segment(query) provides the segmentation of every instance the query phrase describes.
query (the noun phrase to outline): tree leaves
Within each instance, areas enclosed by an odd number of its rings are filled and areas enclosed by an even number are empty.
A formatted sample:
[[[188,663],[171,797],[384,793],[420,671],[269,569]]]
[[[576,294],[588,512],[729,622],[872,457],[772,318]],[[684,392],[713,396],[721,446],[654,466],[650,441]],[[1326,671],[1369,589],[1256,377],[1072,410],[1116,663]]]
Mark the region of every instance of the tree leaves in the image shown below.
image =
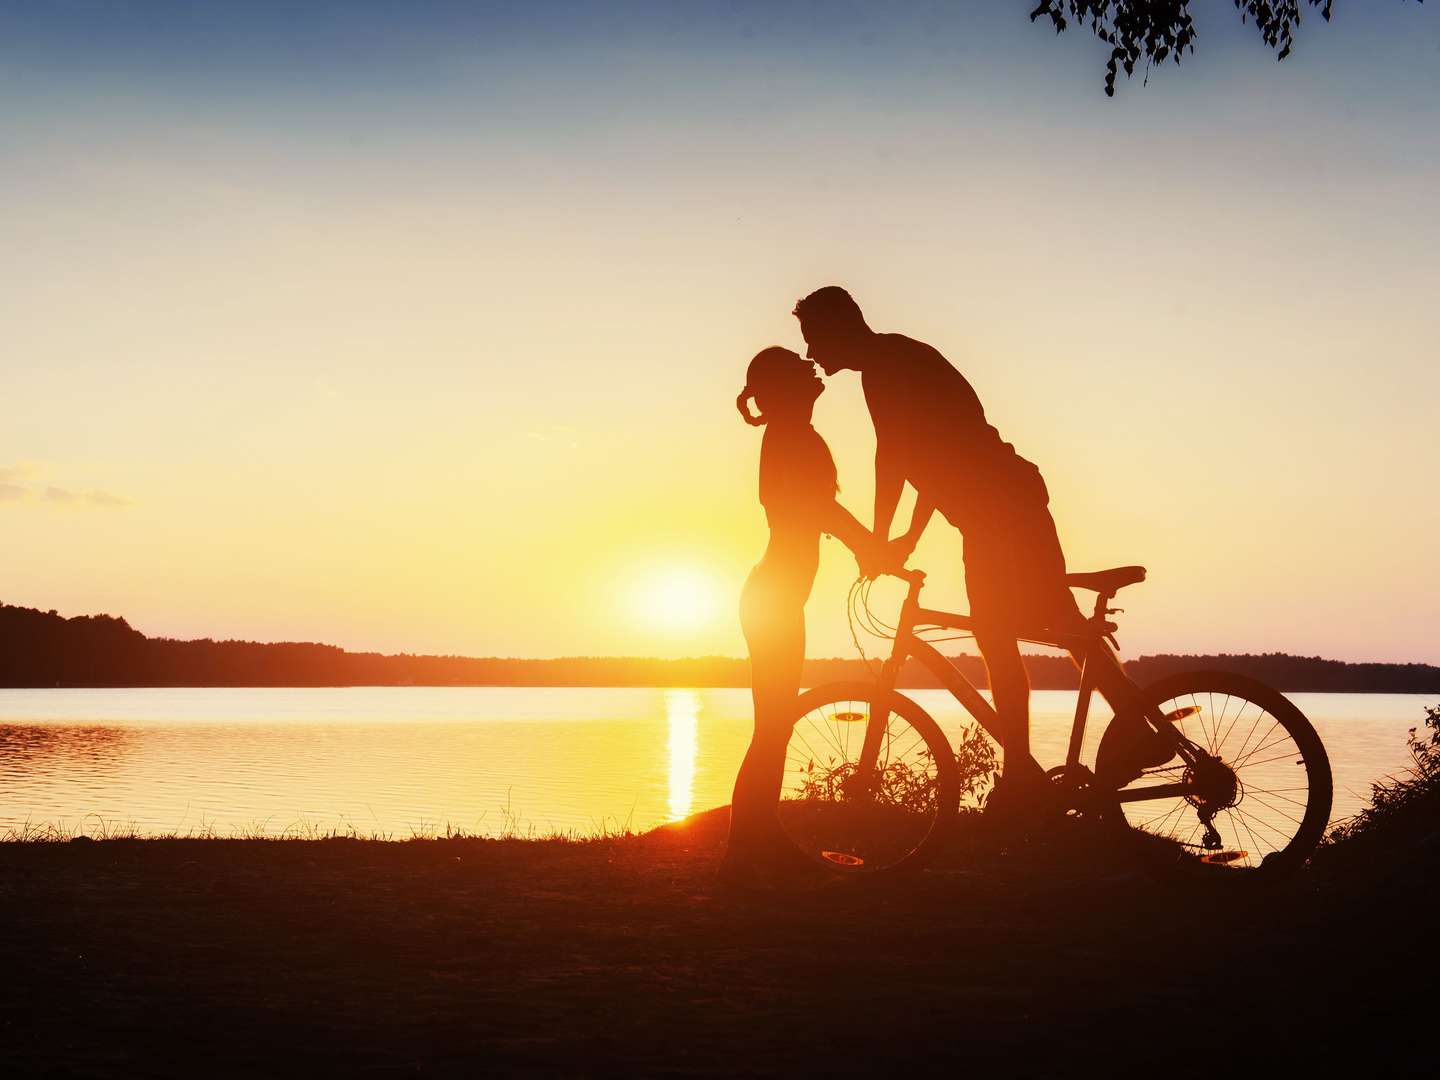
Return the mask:
[[[1097,38],[1113,48],[1105,66],[1105,95],[1113,97],[1120,67],[1131,77],[1137,64],[1143,60],[1147,76],[1150,66],[1169,59],[1179,65],[1184,52],[1193,52],[1196,32],[1190,10],[1191,0],[1041,0],[1028,16],[1031,22],[1048,17],[1058,35],[1069,26],[1067,14],[1082,26],[1087,23]],[[1295,31],[1301,21],[1304,5],[1318,9],[1323,20],[1330,21],[1333,0],[1232,0],[1244,23],[1253,23],[1267,46],[1276,51],[1278,61],[1291,55]]]

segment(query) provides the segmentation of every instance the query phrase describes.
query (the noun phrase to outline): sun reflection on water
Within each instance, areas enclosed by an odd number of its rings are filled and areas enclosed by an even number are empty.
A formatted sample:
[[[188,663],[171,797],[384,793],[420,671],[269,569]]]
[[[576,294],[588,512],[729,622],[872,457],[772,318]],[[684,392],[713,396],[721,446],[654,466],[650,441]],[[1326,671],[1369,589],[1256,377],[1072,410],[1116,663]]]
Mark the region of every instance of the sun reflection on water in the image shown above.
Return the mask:
[[[333,829],[402,838],[452,827],[468,833],[495,835],[517,823],[524,836],[628,827],[640,831],[730,802],[733,780],[754,729],[747,689],[431,687],[354,687],[350,688],[262,688],[0,689],[0,840],[37,826],[96,835],[102,825],[146,834],[187,833],[303,835]],[[1417,707],[1411,694],[1293,694],[1329,747],[1336,774],[1335,817],[1357,813],[1371,781],[1413,765],[1404,741]],[[1036,690],[1031,705],[1035,756],[1045,763],[1064,759],[1076,693]],[[945,690],[914,690],[914,696],[953,740],[971,720]],[[1107,718],[1102,712],[1087,734],[1086,760],[1091,760]]]
[[[669,820],[674,821],[688,816],[693,808],[698,742],[698,716],[700,709],[700,696],[693,690],[673,689],[665,693],[665,709],[668,726],[668,806]]]

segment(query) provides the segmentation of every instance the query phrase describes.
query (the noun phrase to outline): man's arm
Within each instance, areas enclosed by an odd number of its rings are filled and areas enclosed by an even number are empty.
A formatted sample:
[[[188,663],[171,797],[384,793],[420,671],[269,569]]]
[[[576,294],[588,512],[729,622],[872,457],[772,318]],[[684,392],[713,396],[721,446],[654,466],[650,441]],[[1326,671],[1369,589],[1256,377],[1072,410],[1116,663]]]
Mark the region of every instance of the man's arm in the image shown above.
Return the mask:
[[[898,572],[903,569],[914,550],[936,508],[932,500],[917,494],[917,500],[909,528],[905,534],[883,545],[876,567],[883,572]]]
[[[906,533],[895,541],[896,547],[903,552],[906,559],[912,553],[937,508],[933,500],[925,495],[917,493],[917,500],[911,518],[910,526]]]
[[[875,488],[873,534],[878,543],[888,542],[890,528],[899,502],[905,480],[903,468],[899,456],[886,439],[878,438],[875,460]]]
[[[882,511],[881,498],[881,464],[877,453],[876,510],[877,525],[874,535],[874,542],[879,546],[881,562],[873,565],[888,572],[902,569],[915,548],[937,508],[933,499],[917,492],[917,499],[907,532],[892,541],[884,540],[897,507],[899,496],[903,489],[903,478],[895,483],[892,496],[888,497],[883,510],[887,516],[884,533],[880,530],[879,522]]]

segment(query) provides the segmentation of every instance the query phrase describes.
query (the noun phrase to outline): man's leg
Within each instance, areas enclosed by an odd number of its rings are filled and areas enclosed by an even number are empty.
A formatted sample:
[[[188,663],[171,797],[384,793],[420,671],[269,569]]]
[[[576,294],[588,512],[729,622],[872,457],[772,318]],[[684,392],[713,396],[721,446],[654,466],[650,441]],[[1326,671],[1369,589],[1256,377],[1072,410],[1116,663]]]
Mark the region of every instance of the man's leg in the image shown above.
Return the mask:
[[[999,722],[999,735],[1004,753],[1003,773],[1010,781],[1032,779],[1039,769],[1030,754],[1029,741],[1029,683],[1015,636],[996,630],[976,630],[976,640],[986,664],[990,686]]]
[[[965,570],[972,615],[977,619],[976,640],[986,664],[998,718],[1004,755],[1003,778],[1011,793],[1042,783],[1044,773],[1029,752],[1029,683],[1013,628],[1057,625],[1079,615],[1065,582],[1065,563],[1055,526],[1048,510],[1048,494],[1037,468],[1020,458],[1014,484],[998,494],[986,513],[965,534]]]
[[[1175,757],[1174,740],[1154,730],[1141,714],[1140,707],[1146,698],[1125,673],[1117,657],[1105,651],[1093,658],[1089,673],[1099,691],[1116,715],[1100,744],[1095,763],[1095,774],[1100,783],[1107,787],[1120,788],[1139,777],[1144,769],[1161,765]],[[1071,653],[1078,666],[1084,657]]]

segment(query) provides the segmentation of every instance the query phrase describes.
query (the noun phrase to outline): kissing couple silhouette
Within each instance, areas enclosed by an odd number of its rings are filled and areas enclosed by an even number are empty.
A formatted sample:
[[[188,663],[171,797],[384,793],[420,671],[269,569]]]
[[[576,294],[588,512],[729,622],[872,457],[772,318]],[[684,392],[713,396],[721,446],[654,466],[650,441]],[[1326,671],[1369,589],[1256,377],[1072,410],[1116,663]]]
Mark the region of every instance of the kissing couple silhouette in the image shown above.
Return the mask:
[[[807,347],[805,357],[778,345],[761,350],[751,361],[736,406],[747,423],[762,428],[758,495],[770,527],[769,543],[741,591],[740,618],[751,661],[754,732],[735,782],[728,848],[719,872],[726,882],[765,885],[819,873],[785,837],[776,814],[805,656],[805,608],[818,567],[821,534],[838,537],[853,553],[864,576],[902,569],[936,512],[962,534],[965,583],[998,717],[1005,769],[985,805],[988,817],[1022,822],[1040,803],[1046,781],[1029,751],[1029,683],[1017,643],[1020,627],[1077,625],[1085,621],[1065,583],[1066,565],[1040,470],[999,437],[970,382],[933,347],[903,335],[873,331],[850,293],[832,284],[803,297],[793,309]],[[868,530],[837,501],[837,473],[829,448],[812,424],[814,405],[826,387],[814,366],[829,376],[858,371],[876,437],[873,525]],[[892,540],[889,533],[906,482],[917,492],[907,531]],[[1127,769],[1161,753],[1137,731]]]

